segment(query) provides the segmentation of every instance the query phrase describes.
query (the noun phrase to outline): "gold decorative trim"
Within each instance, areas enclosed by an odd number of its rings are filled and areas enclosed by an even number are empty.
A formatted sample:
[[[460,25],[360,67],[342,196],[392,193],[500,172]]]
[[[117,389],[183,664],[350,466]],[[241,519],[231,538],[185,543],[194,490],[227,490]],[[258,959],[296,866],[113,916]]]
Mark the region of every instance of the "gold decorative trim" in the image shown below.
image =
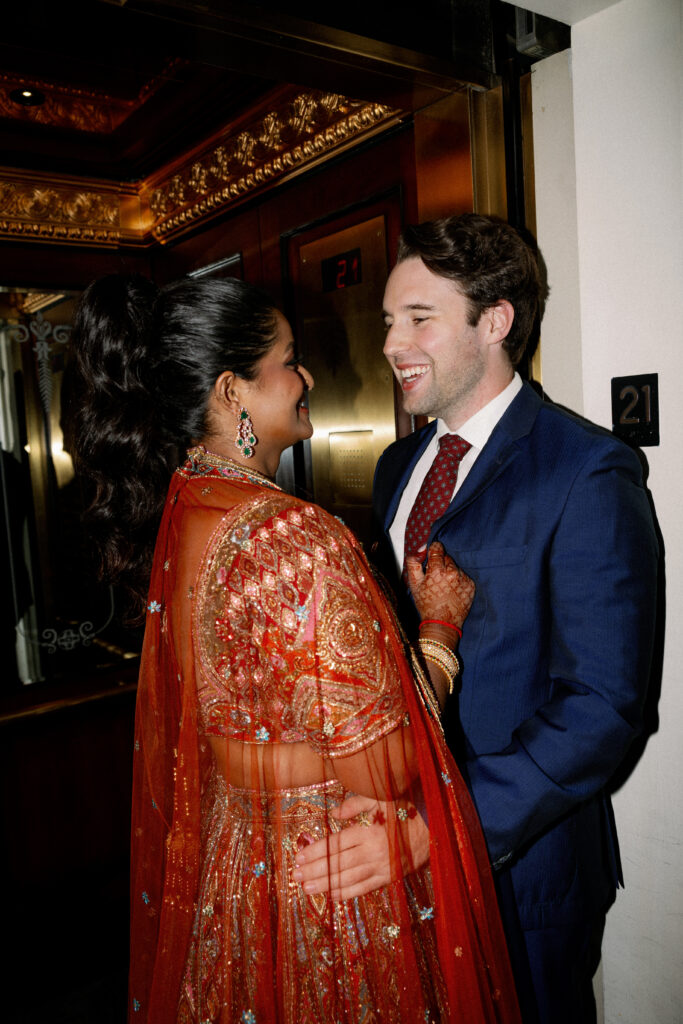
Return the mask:
[[[105,247],[166,243],[249,196],[283,181],[397,121],[401,113],[381,104],[352,100],[333,93],[299,92],[286,86],[273,95],[256,120],[226,127],[191,153],[139,183],[116,183],[37,174],[0,168],[0,239],[8,239]]]
[[[149,215],[144,219],[135,185],[79,179],[54,175],[49,177],[0,168],[0,239],[19,240],[111,248],[126,244],[144,244],[149,235],[151,224]]]
[[[20,237],[36,240],[85,244],[114,245],[120,241],[120,205],[116,194],[90,190],[81,186],[68,186],[45,182],[39,183],[7,180],[0,176],[0,237]]]
[[[166,65],[161,73],[145,83],[136,97],[127,100],[93,90],[79,89],[29,77],[0,73],[0,117],[12,120],[27,121],[94,134],[109,134],[138,109],[167,82],[170,73],[187,62],[174,58]],[[38,106],[23,106],[10,99],[10,92],[27,88],[41,91],[45,97],[45,102]]]
[[[148,180],[141,192],[142,201],[149,205],[154,220],[152,232],[157,240],[165,242],[248,195],[311,166],[334,151],[398,118],[398,112],[385,105],[349,99],[337,94],[310,91],[280,96],[278,105],[269,109],[256,120],[245,126],[226,131],[169,171]]]
[[[22,314],[30,316],[39,312],[44,309],[54,305],[66,297],[66,293],[52,292],[47,292],[43,293],[35,292],[31,292],[24,295],[19,307]]]

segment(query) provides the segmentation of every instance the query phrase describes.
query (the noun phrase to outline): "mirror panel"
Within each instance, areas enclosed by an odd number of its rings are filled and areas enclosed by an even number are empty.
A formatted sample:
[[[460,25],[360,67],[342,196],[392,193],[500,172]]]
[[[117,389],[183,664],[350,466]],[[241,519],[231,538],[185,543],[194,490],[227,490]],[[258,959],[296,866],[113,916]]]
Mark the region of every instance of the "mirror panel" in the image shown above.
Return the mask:
[[[9,613],[3,617],[4,650],[13,652],[4,686],[69,679],[85,674],[96,678],[98,671],[138,657],[140,636],[122,626],[119,597],[112,588],[99,583],[82,527],[83,495],[74,474],[62,413],[63,374],[69,359],[71,324],[78,293],[4,292],[3,315],[0,324],[0,379],[1,515],[0,563],[7,569],[2,573],[3,603]]]

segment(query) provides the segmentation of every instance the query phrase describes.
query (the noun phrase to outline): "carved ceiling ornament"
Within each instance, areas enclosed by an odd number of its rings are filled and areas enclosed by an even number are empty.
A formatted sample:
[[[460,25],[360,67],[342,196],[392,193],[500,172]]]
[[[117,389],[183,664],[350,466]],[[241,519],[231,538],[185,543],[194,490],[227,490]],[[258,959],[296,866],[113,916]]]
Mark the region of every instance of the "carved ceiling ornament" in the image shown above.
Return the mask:
[[[68,242],[109,246],[118,244],[120,237],[120,199],[115,193],[91,190],[85,187],[48,182],[41,182],[4,179],[0,174],[0,237],[23,238],[29,240]]]
[[[401,113],[381,104],[349,99],[337,94],[309,91],[304,93],[289,87],[279,90],[255,121],[229,126],[198,149],[140,183],[114,183],[0,170],[0,238],[106,247],[168,242],[244,198],[308,168],[337,151],[396,122]]]
[[[167,82],[171,73],[187,62],[175,58],[167,62],[162,72],[146,82],[134,98],[124,99],[93,90],[81,89],[23,76],[0,73],[0,117],[12,120],[27,121],[94,134],[107,134],[112,132],[139,108]],[[44,102],[36,106],[23,106],[12,100],[10,93],[20,89],[38,90],[45,96]]]
[[[337,94],[310,91],[293,95],[291,90],[282,96],[277,106],[268,110],[248,126],[224,133],[166,175],[154,176],[142,190],[141,198],[148,203],[154,220],[152,232],[156,239],[163,242],[186,230],[245,196],[315,163],[332,151],[396,119],[399,112],[381,104],[349,99]]]

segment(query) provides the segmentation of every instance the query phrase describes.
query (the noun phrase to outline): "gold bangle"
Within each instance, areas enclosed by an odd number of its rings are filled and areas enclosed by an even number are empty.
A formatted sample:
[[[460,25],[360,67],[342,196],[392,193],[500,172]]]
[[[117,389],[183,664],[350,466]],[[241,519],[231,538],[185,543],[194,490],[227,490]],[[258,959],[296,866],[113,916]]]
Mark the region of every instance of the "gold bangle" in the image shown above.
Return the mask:
[[[413,645],[407,644],[406,647],[413,669],[417,692],[428,714],[436,722],[443,733],[441,722],[441,711],[439,702],[431,680],[425,670],[423,661],[418,655]]]
[[[438,641],[425,638],[419,638],[418,643],[423,657],[439,667],[447,679],[449,695],[453,693],[455,679],[460,671],[460,664],[456,654],[446,645]]]
[[[457,661],[457,657],[454,651],[448,646],[442,642],[431,638],[424,637],[420,637],[419,642],[420,646],[427,645],[433,649],[438,649],[443,652],[441,656],[448,659],[453,658]]]

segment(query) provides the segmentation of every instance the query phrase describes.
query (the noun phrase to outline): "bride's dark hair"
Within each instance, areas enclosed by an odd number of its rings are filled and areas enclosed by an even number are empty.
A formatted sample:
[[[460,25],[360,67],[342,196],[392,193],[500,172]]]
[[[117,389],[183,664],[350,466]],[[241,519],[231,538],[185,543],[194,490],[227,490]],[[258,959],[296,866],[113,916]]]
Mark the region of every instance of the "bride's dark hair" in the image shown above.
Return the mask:
[[[143,276],[112,275],[93,282],[83,294],[74,321],[71,355],[65,382],[65,414],[69,445],[76,471],[86,486],[85,522],[97,548],[101,578],[124,587],[130,598],[130,617],[134,622],[144,607],[155,537],[171,474],[183,456],[185,449],[208,435],[208,397],[215,381],[226,368],[248,380],[255,379],[257,362],[272,346],[276,330],[276,310],[268,297],[254,287],[236,279],[184,279],[159,289]]]

